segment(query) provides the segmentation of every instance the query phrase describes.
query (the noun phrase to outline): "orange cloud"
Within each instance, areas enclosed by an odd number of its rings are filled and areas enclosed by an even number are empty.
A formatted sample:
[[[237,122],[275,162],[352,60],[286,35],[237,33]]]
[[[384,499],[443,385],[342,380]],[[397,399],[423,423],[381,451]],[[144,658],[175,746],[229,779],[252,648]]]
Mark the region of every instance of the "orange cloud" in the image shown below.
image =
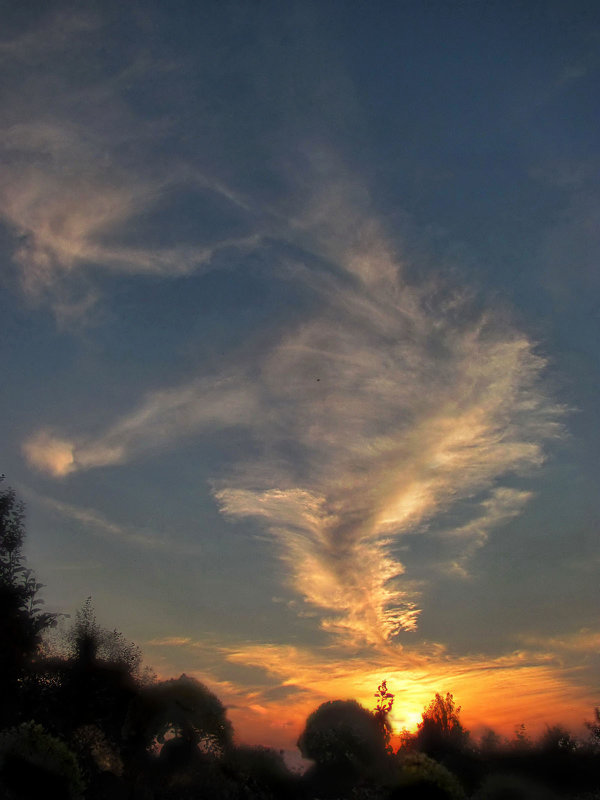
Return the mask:
[[[23,445],[23,452],[30,464],[42,471],[46,472],[55,477],[63,477],[76,469],[74,454],[74,442],[53,435],[50,431],[43,429],[31,436]]]
[[[434,643],[419,650],[401,651],[391,648],[385,653],[345,657],[326,648],[315,650],[284,645],[263,645],[249,644],[222,652],[229,662],[262,668],[277,680],[284,697],[272,700],[273,690],[267,687],[244,687],[212,681],[228,702],[234,705],[230,712],[240,739],[251,742],[293,747],[309,713],[325,700],[355,698],[367,708],[374,708],[373,694],[383,678],[396,696],[391,718],[396,734],[404,727],[414,730],[424,709],[436,692],[452,692],[461,708],[464,724],[475,733],[487,725],[506,736],[511,737],[517,724],[525,723],[533,735],[540,733],[546,724],[560,722],[579,729],[597,700],[590,690],[577,684],[577,669],[562,667],[556,658],[543,653],[521,651],[493,658],[481,656],[452,656]]]

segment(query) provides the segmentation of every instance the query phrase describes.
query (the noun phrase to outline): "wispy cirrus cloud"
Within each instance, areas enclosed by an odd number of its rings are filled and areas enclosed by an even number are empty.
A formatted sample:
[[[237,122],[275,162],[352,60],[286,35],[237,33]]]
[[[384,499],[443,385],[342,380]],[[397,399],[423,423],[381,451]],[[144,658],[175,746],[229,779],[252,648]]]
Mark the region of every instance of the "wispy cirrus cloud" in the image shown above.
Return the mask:
[[[213,179],[194,163],[182,163],[176,152],[157,160],[155,151],[172,131],[172,121],[138,116],[123,97],[148,76],[174,71],[178,65],[150,59],[134,46],[100,77],[90,59],[105,35],[111,17],[93,13],[64,13],[52,9],[32,15],[28,29],[11,38],[9,23],[0,46],[0,58],[5,78],[0,89],[4,112],[0,135],[0,221],[13,236],[12,255],[20,283],[28,298],[49,303],[60,320],[86,316],[100,295],[102,273],[178,276],[207,268],[222,250],[254,248],[260,236],[254,231],[247,235],[242,224],[229,236],[211,236],[201,216],[195,228],[173,241],[156,241],[155,215],[164,216],[174,194],[197,193],[217,213],[251,212],[241,197],[221,180]],[[92,73],[83,88],[78,77],[81,70]]]
[[[83,11],[73,14],[50,10],[48,14],[37,24],[33,23],[27,30],[14,37],[7,37],[0,40],[0,59],[12,63],[16,60],[19,64],[39,65],[45,57],[51,54],[63,54],[64,48],[72,44],[75,37],[98,29],[102,24],[100,18],[90,11]]]
[[[23,452],[31,465],[58,478],[80,470],[122,463],[145,451],[170,446],[187,434],[194,433],[213,426],[247,425],[257,406],[257,399],[252,387],[245,386],[236,378],[222,376],[214,379],[200,379],[190,384],[149,393],[137,409],[121,419],[99,436],[66,437],[48,428],[41,428],[23,443]]]
[[[75,521],[85,530],[96,536],[118,540],[124,544],[148,550],[165,551],[172,553],[177,549],[172,540],[160,535],[153,531],[115,522],[96,510],[88,507],[84,507],[61,501],[39,494],[27,488],[24,494],[64,518]],[[201,549],[201,545],[192,545],[186,547],[184,552],[188,554],[197,554]]]
[[[475,312],[468,295],[431,278],[420,286],[406,282],[402,267],[375,221],[361,222],[359,212],[348,206],[341,235],[335,221],[345,215],[333,212],[326,256],[335,269],[308,268],[299,258],[291,275],[311,284],[318,297],[315,313],[244,356],[245,364],[224,377],[202,379],[147,395],[138,408],[96,436],[76,438],[39,430],[23,446],[31,464],[59,476],[81,469],[128,461],[144,450],[165,448],[185,435],[199,434],[209,427],[240,425],[250,430],[263,451],[248,464],[238,452],[230,454],[232,473],[215,485],[215,496],[224,513],[233,517],[253,516],[261,519],[274,538],[286,570],[288,586],[321,614],[321,626],[350,643],[368,642],[384,648],[401,630],[415,629],[419,603],[402,582],[403,567],[392,552],[403,533],[414,531],[448,511],[457,500],[482,495],[476,517],[454,527],[453,535],[465,539],[464,556],[453,569],[465,573],[465,562],[475,543],[484,541],[487,531],[518,513],[529,494],[501,486],[503,476],[527,472],[544,462],[544,441],[559,434],[559,410],[548,397],[540,378],[545,363],[529,339],[494,311]],[[313,245],[318,248],[326,237],[324,221],[320,221]]]
[[[509,521],[520,514],[533,495],[530,491],[519,490],[509,487],[495,487],[479,505],[480,513],[470,519],[463,525],[445,530],[445,536],[458,540],[460,544],[459,556],[454,558],[450,561],[444,561],[437,567],[465,578],[470,577],[468,564],[469,560],[477,550],[485,545],[490,530]]]
[[[240,205],[226,188],[200,175],[163,175],[119,165],[102,154],[118,145],[118,141],[95,140],[77,125],[40,120],[20,123],[0,131],[0,148],[7,157],[1,167],[0,217],[17,236],[14,256],[24,290],[33,298],[48,297],[56,305],[68,287],[67,279],[92,268],[126,274],[176,276],[190,273],[210,264],[217,253],[231,248],[248,249],[255,247],[260,237],[256,234],[231,237],[211,242],[191,241],[173,246],[118,243],[125,229],[136,224],[142,214],[150,211],[178,186],[182,189],[196,187],[227,199],[234,205]]]

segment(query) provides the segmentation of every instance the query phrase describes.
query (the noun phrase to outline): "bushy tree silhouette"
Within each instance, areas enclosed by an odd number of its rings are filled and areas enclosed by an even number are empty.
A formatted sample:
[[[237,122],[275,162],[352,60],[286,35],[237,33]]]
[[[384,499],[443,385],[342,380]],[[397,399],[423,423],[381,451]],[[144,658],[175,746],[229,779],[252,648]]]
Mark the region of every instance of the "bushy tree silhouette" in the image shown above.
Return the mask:
[[[385,737],[381,727],[375,717],[354,700],[337,700],[324,703],[308,717],[305,728],[298,741],[298,746],[303,756],[319,764],[351,769],[356,768],[362,769],[380,760],[385,753]]]
[[[125,728],[126,735],[148,751],[157,745],[164,745],[169,741],[175,741],[171,748],[185,745],[208,754],[219,755],[232,744],[232,726],[226,716],[225,708],[217,697],[205,686],[195,679],[184,674],[178,678],[160,682],[146,687],[141,691],[130,708]]]
[[[312,797],[345,797],[360,786],[367,791],[384,781],[390,757],[386,749],[385,734],[374,715],[354,700],[337,700],[324,703],[308,717],[305,728],[297,743],[303,757],[316,763],[305,775],[306,788]]]
[[[70,740],[82,726],[97,726],[113,747],[120,749],[122,745],[122,729],[128,712],[129,704],[138,692],[139,649],[115,631],[107,631],[97,623],[91,600],[88,598],[67,634],[68,649],[66,654],[47,659],[44,665],[46,675],[54,680],[53,694],[56,731]],[[120,647],[112,645],[115,640]]]
[[[436,693],[434,698],[422,713],[422,720],[418,725],[416,739],[417,746],[420,751],[438,760],[448,754],[458,752],[465,748],[469,739],[469,733],[463,727],[459,719],[460,707],[456,707],[452,694],[448,692],[444,698],[440,693]]]

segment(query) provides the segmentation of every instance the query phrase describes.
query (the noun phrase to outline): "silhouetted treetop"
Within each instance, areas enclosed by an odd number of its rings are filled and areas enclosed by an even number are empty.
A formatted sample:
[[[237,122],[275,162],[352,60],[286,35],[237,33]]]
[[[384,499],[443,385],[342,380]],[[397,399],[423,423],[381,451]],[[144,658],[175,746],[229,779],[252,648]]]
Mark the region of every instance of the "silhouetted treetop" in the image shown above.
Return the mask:
[[[177,679],[158,682],[143,689],[132,704],[125,727],[126,735],[142,743],[147,748],[151,748],[155,742],[162,745],[170,736],[198,745],[203,751],[219,754],[231,745],[233,733],[231,724],[227,718],[225,708],[219,699],[205,686],[195,679],[184,674]]]
[[[37,596],[43,585],[37,581],[33,571],[27,568],[22,550],[25,537],[24,519],[25,515],[24,505],[17,499],[15,491],[10,488],[0,491],[0,727],[5,727],[28,719],[27,705],[24,700],[24,688],[29,668],[40,648],[42,632],[56,624],[57,615],[41,611],[43,601]],[[5,477],[0,476],[0,483]]]
[[[389,715],[393,706],[394,700],[394,694],[388,691],[387,686],[387,681],[383,680],[374,696],[377,702],[373,714],[383,734],[385,743],[388,750],[392,731],[392,727],[389,719]]]
[[[25,538],[25,508],[23,502],[18,500],[14,490],[9,487],[0,492],[0,590],[5,601],[9,603],[9,596],[15,610],[22,615],[22,623],[27,626],[36,646],[39,643],[39,635],[43,630],[56,624],[57,614],[42,612],[41,607],[44,601],[37,596],[43,585],[37,581],[32,570],[27,567],[22,550]],[[0,483],[5,479],[3,474],[0,478]]]
[[[386,742],[384,732],[376,717],[354,700],[337,700],[324,703],[308,717],[305,728],[298,741],[298,747],[305,758],[313,760],[318,764],[350,768],[363,768],[380,762],[386,753]]]
[[[434,757],[439,757],[446,752],[459,750],[465,747],[469,739],[469,733],[463,727],[459,719],[460,707],[456,707],[452,694],[448,692],[444,698],[441,694],[436,693],[434,698],[424,710],[422,716],[422,720],[418,725],[416,740],[418,749]]]
[[[118,630],[105,628],[98,623],[91,597],[88,597],[82,607],[77,611],[75,619],[71,627],[65,634],[68,653],[68,657],[75,659],[82,663],[97,661],[119,667],[136,680],[142,680],[150,678],[142,668],[142,656],[141,649],[129,640]]]

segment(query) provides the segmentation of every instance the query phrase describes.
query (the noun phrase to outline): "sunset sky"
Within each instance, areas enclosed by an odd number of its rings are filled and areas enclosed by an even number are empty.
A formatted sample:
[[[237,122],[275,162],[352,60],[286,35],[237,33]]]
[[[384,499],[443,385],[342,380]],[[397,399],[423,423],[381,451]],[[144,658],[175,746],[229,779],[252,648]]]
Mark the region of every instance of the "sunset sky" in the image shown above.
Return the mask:
[[[508,736],[522,722],[535,734],[548,721],[580,727],[600,701],[599,375],[600,329],[600,4],[575,0],[430,0],[298,2],[24,2],[0,1],[0,186],[2,471],[27,504],[27,558],[42,581],[47,609],[73,614],[91,594],[99,621],[137,643],[160,678],[195,675],[224,700],[240,740],[292,748],[307,714],[325,700],[353,697],[370,707],[382,678],[396,695],[392,721],[413,728],[434,692],[453,692],[468,728],[490,725]]]

